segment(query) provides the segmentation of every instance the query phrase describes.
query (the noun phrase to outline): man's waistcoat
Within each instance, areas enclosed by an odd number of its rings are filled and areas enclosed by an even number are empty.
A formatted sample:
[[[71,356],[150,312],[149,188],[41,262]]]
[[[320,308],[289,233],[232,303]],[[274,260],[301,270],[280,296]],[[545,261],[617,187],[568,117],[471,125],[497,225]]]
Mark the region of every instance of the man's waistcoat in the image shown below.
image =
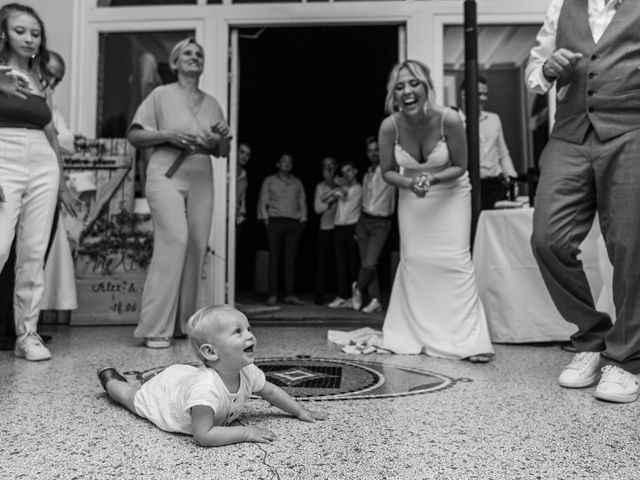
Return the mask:
[[[557,90],[556,120],[551,136],[579,144],[583,142],[590,124],[594,128],[600,140],[605,141],[627,132],[640,128],[640,0],[622,0],[611,22],[597,44],[594,43],[588,19],[588,0],[565,0],[560,13],[556,38],[556,48],[563,48],[584,54],[568,78],[558,79]]]

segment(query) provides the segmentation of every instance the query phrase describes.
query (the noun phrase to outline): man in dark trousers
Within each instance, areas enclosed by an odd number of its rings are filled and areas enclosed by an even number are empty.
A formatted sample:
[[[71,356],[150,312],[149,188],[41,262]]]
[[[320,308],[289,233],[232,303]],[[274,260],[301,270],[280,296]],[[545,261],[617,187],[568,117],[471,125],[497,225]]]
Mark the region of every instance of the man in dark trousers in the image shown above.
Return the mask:
[[[295,263],[299,240],[307,220],[307,211],[305,191],[302,182],[292,174],[293,164],[293,157],[286,153],[281,155],[277,163],[278,172],[265,178],[261,187],[258,204],[258,218],[264,222],[266,229],[269,248],[269,296],[266,303],[271,306],[277,303],[279,267],[281,259],[284,265],[284,277],[285,303],[292,305],[300,305],[304,303],[295,296]]]
[[[577,353],[558,378],[560,385],[567,388],[587,387],[595,382],[602,366],[602,375],[595,391],[595,398],[615,402],[634,402],[639,396],[640,350],[640,30],[640,2],[633,0],[552,0],[525,73],[526,84],[532,92],[545,93],[554,83],[558,93],[554,128],[540,159],[541,174],[536,194],[532,246],[546,285],[557,308],[566,320],[577,325],[578,331],[570,338]],[[582,263],[577,258],[579,246],[591,228],[596,211],[610,260],[613,265],[613,292],[617,318],[614,325],[607,314],[596,311]]]
[[[361,310],[366,313],[374,313],[382,310],[380,289],[378,279],[377,266],[391,228],[397,192],[395,187],[385,182],[379,160],[379,151],[377,137],[370,136],[365,140],[367,156],[370,162],[370,166],[363,178],[362,187],[363,194],[361,215],[356,226],[356,239],[359,249],[361,264],[356,282],[352,286],[352,306],[354,310]],[[368,295],[369,299],[367,304],[363,305],[363,293]]]

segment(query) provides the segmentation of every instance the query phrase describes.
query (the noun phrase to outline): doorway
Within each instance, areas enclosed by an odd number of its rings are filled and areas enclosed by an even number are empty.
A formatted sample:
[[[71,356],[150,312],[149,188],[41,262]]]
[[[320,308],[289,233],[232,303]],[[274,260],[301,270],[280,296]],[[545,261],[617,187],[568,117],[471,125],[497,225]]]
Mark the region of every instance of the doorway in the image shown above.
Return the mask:
[[[313,196],[316,184],[321,180],[320,161],[327,156],[334,156],[338,162],[349,160],[358,164],[360,179],[369,164],[365,154],[365,138],[376,134],[384,115],[387,75],[399,56],[399,25],[340,25],[336,26],[284,26],[238,29],[239,76],[237,141],[249,144],[252,150],[251,160],[246,168],[248,174],[246,244],[237,246],[236,288],[239,292],[260,290],[264,287],[256,276],[266,272],[266,264],[260,265],[267,243],[264,226],[255,217],[260,187],[264,178],[276,172],[276,162],[282,153],[289,152],[294,158],[294,175],[300,178],[305,188],[309,219],[299,245],[296,276],[296,289],[299,294],[311,293],[314,289],[318,219],[313,210]],[[381,288],[390,289],[390,250],[397,247],[397,236],[390,239],[380,265]]]

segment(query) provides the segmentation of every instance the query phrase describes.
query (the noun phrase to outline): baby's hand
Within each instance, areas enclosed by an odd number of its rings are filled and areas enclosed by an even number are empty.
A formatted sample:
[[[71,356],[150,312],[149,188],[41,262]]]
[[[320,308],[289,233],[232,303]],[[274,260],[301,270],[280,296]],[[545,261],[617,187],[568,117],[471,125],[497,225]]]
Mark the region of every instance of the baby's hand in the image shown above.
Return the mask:
[[[325,420],[327,417],[327,415],[323,413],[303,408],[299,415],[298,414],[297,418],[303,421],[310,422],[314,422],[317,420]]]
[[[269,430],[261,428],[253,427],[245,427],[247,432],[246,439],[247,442],[263,443],[267,443],[271,442],[277,438],[275,434]]]

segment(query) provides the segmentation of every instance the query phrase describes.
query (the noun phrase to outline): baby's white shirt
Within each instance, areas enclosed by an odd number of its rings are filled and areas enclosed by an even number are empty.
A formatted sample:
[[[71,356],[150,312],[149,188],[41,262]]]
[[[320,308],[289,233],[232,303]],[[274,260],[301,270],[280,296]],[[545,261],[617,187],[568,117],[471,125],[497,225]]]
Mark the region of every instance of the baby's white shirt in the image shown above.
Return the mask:
[[[145,383],[135,395],[134,403],[137,413],[165,431],[192,434],[190,409],[195,406],[209,406],[214,412],[214,426],[226,426],[238,418],[248,398],[255,392],[262,390],[266,381],[264,373],[252,363],[240,370],[240,386],[236,393],[229,392],[218,373],[214,370],[203,366],[197,367],[191,365],[179,364],[169,367]]]

